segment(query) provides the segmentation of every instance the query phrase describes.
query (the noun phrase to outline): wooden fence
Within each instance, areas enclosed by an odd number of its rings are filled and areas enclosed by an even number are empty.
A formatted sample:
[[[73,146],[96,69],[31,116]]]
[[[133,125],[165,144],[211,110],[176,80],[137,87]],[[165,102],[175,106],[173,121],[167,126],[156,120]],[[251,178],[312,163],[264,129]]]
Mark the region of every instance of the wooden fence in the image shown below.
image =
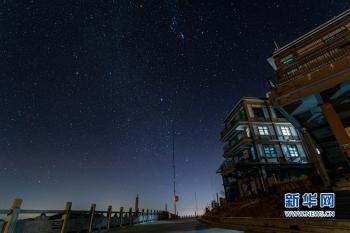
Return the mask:
[[[137,224],[151,221],[164,219],[168,218],[168,213],[164,211],[143,209],[141,211],[137,210],[133,211],[132,208],[126,210],[122,207],[117,211],[113,211],[110,205],[106,211],[100,211],[96,210],[96,205],[92,203],[90,210],[73,210],[71,201],[66,203],[64,210],[25,210],[21,209],[22,199],[15,199],[10,209],[8,210],[0,210],[0,214],[6,215],[2,221],[0,218],[0,233],[84,233],[82,232],[88,233],[107,232],[112,229],[123,226]],[[39,214],[40,216],[34,218],[20,219],[20,214]]]

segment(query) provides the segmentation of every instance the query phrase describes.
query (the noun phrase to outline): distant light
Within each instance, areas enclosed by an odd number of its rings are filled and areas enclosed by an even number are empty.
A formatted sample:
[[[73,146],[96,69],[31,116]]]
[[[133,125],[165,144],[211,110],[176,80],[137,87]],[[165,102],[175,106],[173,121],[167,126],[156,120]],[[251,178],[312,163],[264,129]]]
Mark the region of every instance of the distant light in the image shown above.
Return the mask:
[[[321,153],[321,152],[316,146],[316,151],[319,156]]]

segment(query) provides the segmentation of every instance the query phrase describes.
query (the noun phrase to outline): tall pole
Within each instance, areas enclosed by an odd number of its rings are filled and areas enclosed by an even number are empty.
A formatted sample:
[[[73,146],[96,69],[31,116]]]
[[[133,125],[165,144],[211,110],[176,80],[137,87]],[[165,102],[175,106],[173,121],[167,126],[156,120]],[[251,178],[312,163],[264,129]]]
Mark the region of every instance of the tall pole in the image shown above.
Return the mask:
[[[137,194],[135,201],[135,212],[138,213],[139,209],[139,195]]]
[[[173,193],[174,197],[173,198],[174,208],[174,212],[175,216],[177,214],[176,205],[176,178],[175,161],[175,137],[174,122],[172,122],[172,147],[173,151],[172,155],[173,165]]]
[[[196,207],[195,217],[197,217],[198,211],[197,197],[196,191],[195,193],[195,209]]]

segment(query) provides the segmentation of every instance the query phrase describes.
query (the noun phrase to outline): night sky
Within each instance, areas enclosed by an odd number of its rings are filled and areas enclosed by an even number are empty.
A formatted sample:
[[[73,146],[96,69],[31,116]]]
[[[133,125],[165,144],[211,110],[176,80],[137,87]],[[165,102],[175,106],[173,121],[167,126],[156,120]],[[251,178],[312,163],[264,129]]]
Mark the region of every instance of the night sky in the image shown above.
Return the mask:
[[[133,206],[135,196],[139,192],[141,208],[163,209],[166,202],[172,210],[172,120],[175,128],[175,151],[177,170],[177,186],[180,199],[178,206],[180,213],[188,213],[194,210],[194,195],[196,191],[201,209],[222,189],[220,176],[215,172],[222,160],[222,144],[219,140],[224,118],[241,96],[264,96],[269,89],[265,81],[275,76],[266,59],[275,48],[274,41],[281,46],[342,12],[350,7],[350,1],[323,0],[253,1],[186,1],[174,0],[154,1],[82,0],[32,1],[2,0],[0,6],[0,209],[8,208],[13,198],[20,197],[24,199],[23,208],[51,209],[63,208],[65,201],[73,201],[73,208],[88,208],[93,201],[99,209],[105,209],[110,203],[115,208]]]

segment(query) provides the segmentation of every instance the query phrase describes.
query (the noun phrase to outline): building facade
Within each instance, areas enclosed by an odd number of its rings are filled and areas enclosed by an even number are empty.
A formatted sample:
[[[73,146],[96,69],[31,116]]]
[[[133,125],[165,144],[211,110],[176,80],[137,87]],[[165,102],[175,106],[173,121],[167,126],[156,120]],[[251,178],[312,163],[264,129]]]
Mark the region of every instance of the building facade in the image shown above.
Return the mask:
[[[221,134],[221,140],[225,143],[224,150],[224,161],[218,170],[222,176],[226,199],[232,201],[238,198],[242,198],[259,195],[268,192],[270,186],[280,182],[287,181],[300,176],[309,174],[314,171],[305,151],[303,143],[298,132],[291,123],[287,121],[281,113],[273,108],[268,100],[248,97],[243,97],[225,119],[225,127]]]
[[[272,89],[270,100],[294,126],[302,131],[307,144],[311,160],[315,165],[326,186],[334,185],[336,181],[350,171],[349,167],[350,149],[350,9],[288,44],[274,51],[268,61],[276,73],[276,83],[271,83]]]

